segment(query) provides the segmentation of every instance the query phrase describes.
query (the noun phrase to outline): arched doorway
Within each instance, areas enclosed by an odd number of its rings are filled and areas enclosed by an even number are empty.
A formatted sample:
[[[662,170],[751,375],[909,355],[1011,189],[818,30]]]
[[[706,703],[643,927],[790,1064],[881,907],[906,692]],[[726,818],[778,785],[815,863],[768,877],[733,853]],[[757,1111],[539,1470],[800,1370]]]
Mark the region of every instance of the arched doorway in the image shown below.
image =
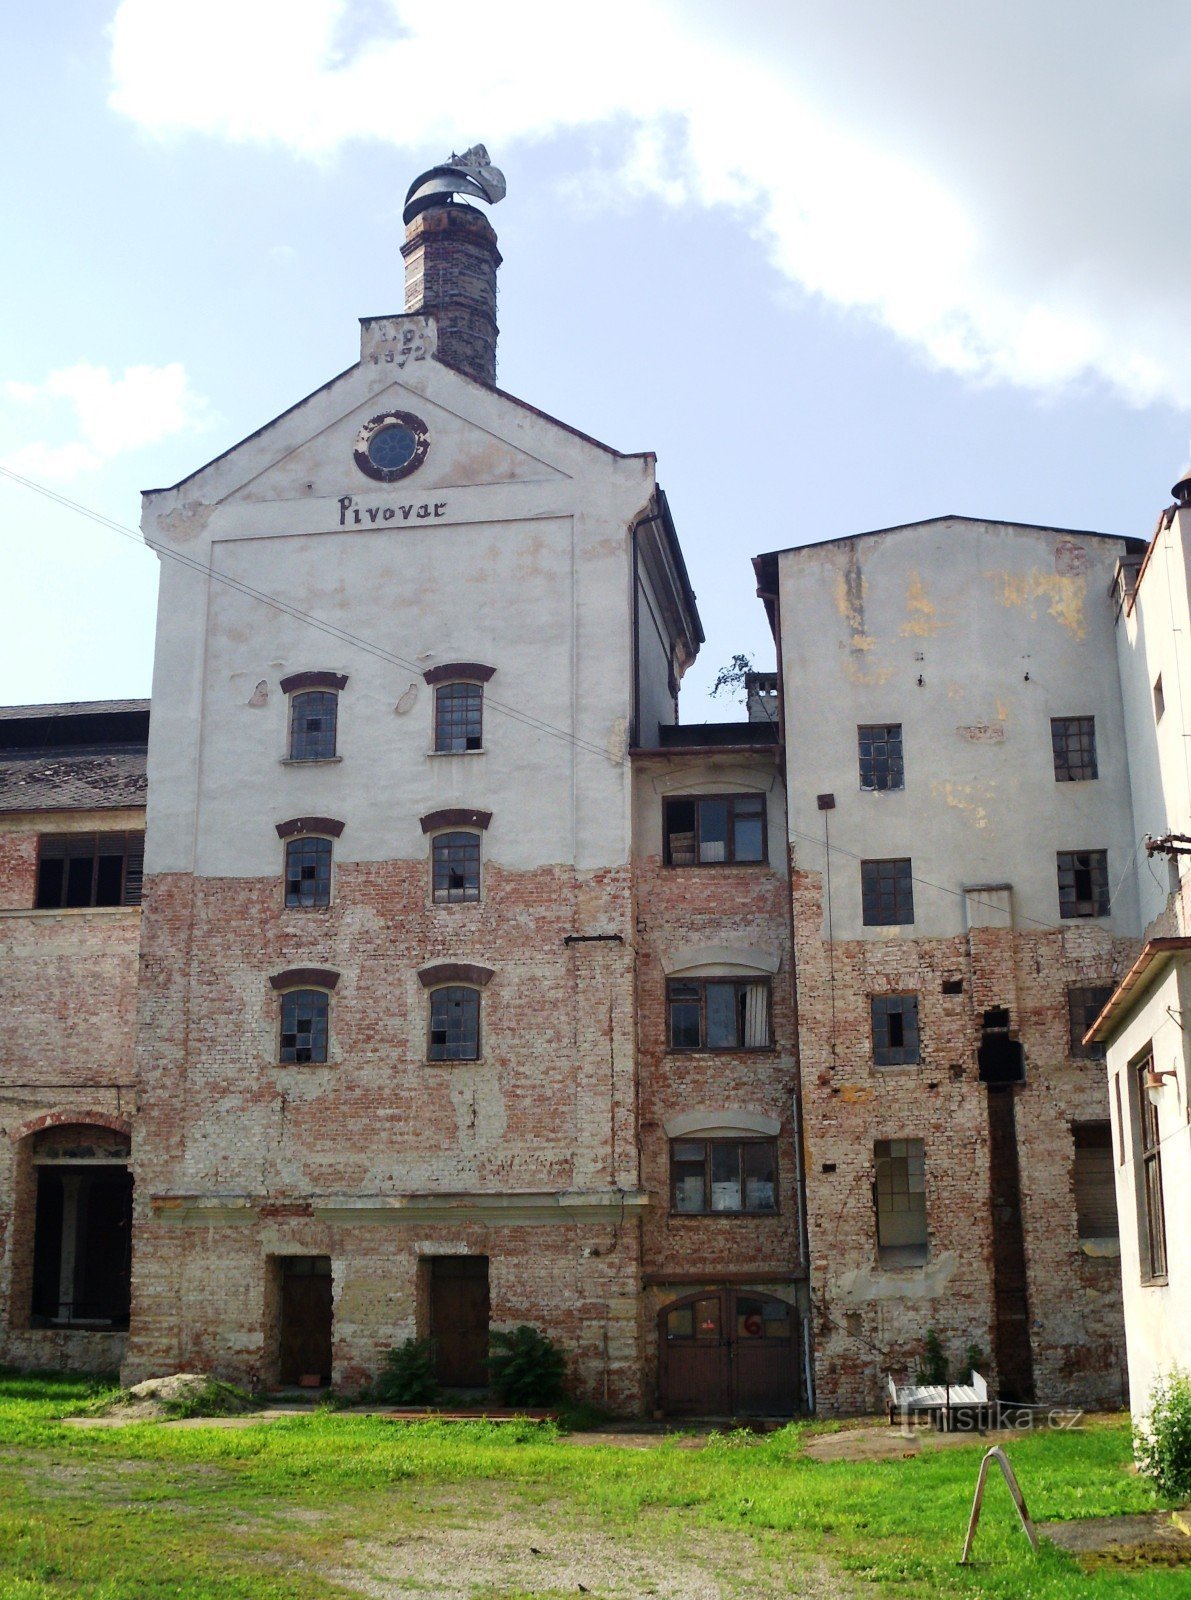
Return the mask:
[[[787,1301],[757,1291],[726,1286],[704,1290],[669,1303],[659,1313],[659,1386],[662,1411],[675,1415],[793,1416],[799,1401],[799,1348],[796,1307]]]

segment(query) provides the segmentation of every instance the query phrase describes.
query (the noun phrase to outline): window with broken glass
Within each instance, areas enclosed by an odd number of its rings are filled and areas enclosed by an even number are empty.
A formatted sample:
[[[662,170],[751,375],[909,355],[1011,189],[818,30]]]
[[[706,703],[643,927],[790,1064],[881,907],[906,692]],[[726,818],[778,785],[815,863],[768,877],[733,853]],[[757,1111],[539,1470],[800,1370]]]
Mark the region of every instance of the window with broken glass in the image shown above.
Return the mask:
[[[1055,779],[1059,782],[1093,780],[1098,778],[1094,716],[1051,718],[1052,747]]]
[[[862,917],[865,925],[887,925],[912,924],[914,920],[912,866],[909,857],[861,861]]]
[[[715,1213],[777,1213],[777,1148],[773,1140],[700,1139],[671,1141],[671,1208],[674,1213],[688,1215]]]
[[[874,1064],[880,1066],[911,1064],[920,1062],[917,994],[889,994],[870,997]]]
[[[1067,991],[1069,1011],[1069,1051],[1072,1056],[1087,1059],[1103,1059],[1105,1055],[1105,1045],[1097,1043],[1084,1045],[1084,1036],[1091,1027],[1111,997],[1113,990],[1111,985],[1094,985],[1090,986],[1070,986]]]
[[[475,988],[449,984],[431,991],[428,1056],[431,1061],[473,1060],[479,1057],[480,993]]]
[[[312,690],[293,694],[291,698],[289,760],[297,761],[332,760],[336,755],[337,731],[337,692],[324,690]]]
[[[285,1064],[326,1064],[328,1051],[329,995],[321,990],[298,989],[285,992],[281,997],[280,1063]]]
[[[483,689],[481,684],[466,682],[440,684],[435,691],[435,729],[434,750],[441,753],[456,753],[482,749],[482,721]]]
[[[287,907],[311,908],[329,906],[330,900],[332,840],[322,837],[302,837],[288,840],[285,851],[285,903]]]
[[[925,1185],[925,1162],[924,1141],[916,1139],[894,1139],[874,1142],[874,1200],[876,1211],[878,1258],[883,1266],[919,1265],[926,1260],[928,1243]]]
[[[766,845],[765,797],[760,794],[675,797],[664,801],[665,860],[667,865],[677,867],[712,864],[764,862],[767,858]]]
[[[902,725],[898,724],[859,725],[858,736],[860,787],[865,790],[881,791],[903,789],[904,783]]]
[[[471,832],[453,831],[434,836],[432,843],[432,859],[433,899],[435,903],[446,904],[480,900],[480,834]]]
[[[669,1022],[669,1048],[674,1051],[699,1050],[763,1049],[770,1046],[770,985],[768,980],[669,980],[667,987]]]
[[[1110,915],[1110,899],[1106,850],[1057,852],[1057,870],[1060,916],[1064,918],[1098,917]]]
[[[39,909],[140,905],[142,895],[144,832],[121,832],[101,834],[42,835],[40,839],[35,907]]]

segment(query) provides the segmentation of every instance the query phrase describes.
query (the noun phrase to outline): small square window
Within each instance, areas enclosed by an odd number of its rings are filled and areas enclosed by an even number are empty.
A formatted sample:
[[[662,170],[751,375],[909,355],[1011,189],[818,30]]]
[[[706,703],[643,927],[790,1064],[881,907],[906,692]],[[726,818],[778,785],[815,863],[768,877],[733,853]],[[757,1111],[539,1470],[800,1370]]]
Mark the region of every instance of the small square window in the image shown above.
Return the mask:
[[[311,690],[293,694],[291,698],[289,759],[295,761],[332,760],[336,756],[338,694],[328,690]]]
[[[1088,1045],[1083,1044],[1084,1036],[1101,1012],[1113,993],[1112,985],[1097,985],[1093,986],[1070,986],[1067,991],[1069,1010],[1069,1036],[1070,1054],[1075,1057],[1089,1059],[1103,1059],[1105,1055],[1105,1045],[1096,1043]]]
[[[290,990],[281,995],[280,1063],[285,1064],[326,1064],[328,1050],[329,996],[322,990]]]
[[[874,1145],[874,1198],[876,1210],[878,1257],[883,1266],[902,1266],[920,1264],[926,1260],[928,1244],[925,1186],[925,1158],[923,1141],[915,1139],[879,1140]]]
[[[432,990],[430,997],[429,1059],[435,1061],[475,1060],[479,1057],[480,994],[476,989],[458,985],[449,985]]]
[[[1057,871],[1060,914],[1062,918],[1102,917],[1110,914],[1109,882],[1106,850],[1057,852]]]
[[[435,752],[455,753],[482,749],[482,721],[483,689],[481,683],[455,682],[438,685],[435,691]]]
[[[874,1065],[881,1066],[913,1064],[920,1062],[917,994],[893,994],[871,996],[871,1013]]]
[[[1095,780],[1098,775],[1094,716],[1051,718],[1052,746],[1055,781],[1060,782]]]
[[[910,858],[861,861],[862,917],[865,925],[889,925],[912,924],[914,920],[912,866]]]
[[[433,899],[436,904],[447,904],[480,900],[480,835],[462,830],[435,835],[432,844],[432,885]]]
[[[732,863],[760,863],[766,860],[766,830],[765,797],[759,793],[738,795],[675,797],[664,802],[665,862],[674,867]]]
[[[877,725],[862,725],[858,727],[860,789],[878,791],[896,790],[904,788],[902,724],[881,724]]]
[[[308,908],[329,906],[330,899],[332,840],[320,837],[302,837],[288,840],[285,852],[285,903],[287,907]]]

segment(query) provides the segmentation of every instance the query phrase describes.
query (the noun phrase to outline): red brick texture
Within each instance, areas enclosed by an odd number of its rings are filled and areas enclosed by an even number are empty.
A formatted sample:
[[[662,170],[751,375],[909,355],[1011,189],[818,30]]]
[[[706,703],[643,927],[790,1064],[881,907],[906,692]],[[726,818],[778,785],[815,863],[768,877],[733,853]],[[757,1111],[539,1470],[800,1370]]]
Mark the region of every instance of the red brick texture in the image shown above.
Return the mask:
[[[1135,945],[1083,923],[1061,931],[1025,932],[984,928],[956,938],[837,941],[828,961],[819,876],[798,872],[793,884],[818,1406],[825,1413],[871,1410],[883,1404],[886,1374],[913,1377],[928,1330],[937,1330],[956,1370],[970,1344],[980,1347],[995,1383],[987,1090],[979,1081],[976,1055],[985,1008],[1008,1006],[1014,1034],[1025,1046],[1026,1083],[1014,1089],[1035,1381],[1039,1400],[1084,1405],[1121,1403],[1125,1365],[1118,1261],[1089,1259],[1079,1248],[1074,1198],[1072,1121],[1108,1119],[1103,1063],[1070,1057],[1067,986],[1111,982],[1128,965]],[[874,1140],[916,1137],[925,1141],[929,1259],[923,1267],[891,1272],[878,1265],[872,1188]],[[918,993],[922,1062],[915,1066],[873,1066],[869,996],[889,992]],[[943,994],[943,979],[962,979],[963,993]]]

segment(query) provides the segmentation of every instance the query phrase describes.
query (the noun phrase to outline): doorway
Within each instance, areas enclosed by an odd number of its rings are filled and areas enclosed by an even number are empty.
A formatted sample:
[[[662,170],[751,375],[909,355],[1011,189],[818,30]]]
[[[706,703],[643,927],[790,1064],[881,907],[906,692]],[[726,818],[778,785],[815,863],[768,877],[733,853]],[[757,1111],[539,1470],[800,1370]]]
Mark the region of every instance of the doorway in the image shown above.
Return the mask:
[[[332,1371],[333,1294],[330,1257],[306,1257],[280,1257],[281,1291],[279,1378],[281,1385],[296,1385],[305,1377],[317,1376],[322,1383],[330,1383]]]
[[[662,1411],[676,1415],[793,1416],[799,1401],[799,1343],[796,1326],[796,1308],[788,1302],[766,1294],[726,1287],[685,1297],[662,1308],[659,1317],[659,1386]]]
[[[446,1388],[486,1388],[489,1381],[487,1363],[489,1348],[489,1258],[485,1256],[464,1256],[429,1257],[430,1295],[430,1334],[434,1343],[437,1380]]]

